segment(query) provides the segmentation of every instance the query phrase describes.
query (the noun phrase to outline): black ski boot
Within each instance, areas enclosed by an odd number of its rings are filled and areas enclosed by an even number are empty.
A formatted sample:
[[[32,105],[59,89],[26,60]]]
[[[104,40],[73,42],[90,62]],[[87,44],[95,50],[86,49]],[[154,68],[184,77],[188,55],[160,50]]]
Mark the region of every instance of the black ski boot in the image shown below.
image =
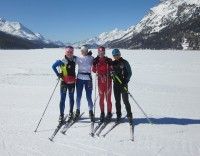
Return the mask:
[[[74,116],[73,112],[69,112],[69,114],[68,121],[73,120]]]
[[[61,114],[59,117],[59,123],[64,123],[65,122],[64,119],[64,114]]]
[[[105,113],[103,111],[100,115],[100,122],[104,122],[105,117]]]
[[[116,123],[117,121],[119,123],[121,120],[121,115],[117,115]]]
[[[108,112],[106,117],[106,121],[110,122],[108,121],[110,121],[112,117],[112,113],[110,112]]]
[[[89,113],[89,118],[91,119],[91,123],[92,122],[96,121],[94,119],[94,115],[92,110],[90,110]]]
[[[74,121],[78,119],[80,115],[80,111],[81,110],[77,109],[75,115],[73,119]]]

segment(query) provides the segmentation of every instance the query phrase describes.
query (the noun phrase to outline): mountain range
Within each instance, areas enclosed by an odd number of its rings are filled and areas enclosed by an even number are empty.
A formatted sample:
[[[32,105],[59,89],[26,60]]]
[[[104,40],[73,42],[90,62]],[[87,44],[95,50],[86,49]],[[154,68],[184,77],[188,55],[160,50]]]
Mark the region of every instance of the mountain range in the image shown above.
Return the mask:
[[[110,32],[103,33],[96,37],[90,39],[75,43],[74,46],[79,46],[83,44],[87,44],[91,46],[96,46],[103,45],[110,48],[136,49],[200,49],[200,0],[160,0],[160,3],[154,7],[150,9],[149,13],[145,16],[143,18],[139,23],[125,30],[114,29]]]
[[[64,44],[60,41],[53,41],[49,40],[44,37],[39,33],[35,33],[33,32],[22,24],[18,22],[14,22],[6,20],[7,19],[0,18],[0,49],[23,49],[38,48],[42,48],[49,47],[54,48],[62,46],[64,46]]]
[[[116,28],[109,32],[104,32],[97,36],[92,38],[81,41],[71,44],[70,43],[66,44],[60,41],[53,41],[49,40],[44,37],[39,33],[35,33],[18,22],[11,22],[4,19],[0,17],[0,49],[5,48],[23,48],[27,49],[32,48],[57,47],[62,47],[68,45],[72,45],[75,47],[79,47],[82,45],[87,45],[91,48],[95,48],[101,45],[110,48],[133,49],[191,49],[195,50],[200,49],[200,0],[161,0],[157,5],[150,9],[147,15],[145,15],[139,23],[128,28],[124,30],[121,30]]]

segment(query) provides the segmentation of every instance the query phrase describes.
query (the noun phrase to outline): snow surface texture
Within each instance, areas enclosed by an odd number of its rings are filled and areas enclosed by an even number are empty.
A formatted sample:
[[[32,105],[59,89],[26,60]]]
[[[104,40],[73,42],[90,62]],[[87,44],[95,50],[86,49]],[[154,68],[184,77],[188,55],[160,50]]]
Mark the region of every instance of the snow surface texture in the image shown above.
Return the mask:
[[[135,124],[135,142],[129,141],[129,125],[125,122],[117,127],[104,138],[93,137],[89,136],[90,125],[88,117],[88,111],[87,102],[84,93],[82,100],[81,111],[85,112],[82,120],[71,127],[65,136],[59,133],[54,140],[56,142],[50,142],[48,139],[53,132],[58,122],[59,111],[58,107],[59,103],[59,87],[56,92],[49,106],[36,135],[34,131],[48,100],[51,93],[57,81],[55,76],[51,68],[52,63],[56,60],[63,57],[64,49],[45,49],[43,50],[0,50],[0,95],[1,99],[0,106],[0,155],[3,156],[58,156],[69,155],[73,156],[82,155],[101,155],[140,156],[196,156],[200,155],[200,107],[199,103],[200,99],[200,53],[193,51],[176,51],[122,50],[122,55],[130,62],[133,72],[133,77],[131,78],[129,90],[154,123],[151,126],[130,98]],[[98,118],[100,111],[97,103],[96,112]],[[122,110],[123,116],[127,114],[122,104]],[[66,113],[69,111],[68,102],[67,97],[66,108]],[[113,106],[113,112],[115,112],[114,99],[112,96]],[[106,54],[111,55],[111,50],[108,50]],[[78,55],[81,53],[77,50],[74,52]],[[112,125],[108,125],[104,132]],[[97,50],[92,50],[95,54]],[[116,114],[112,115],[115,119]]]

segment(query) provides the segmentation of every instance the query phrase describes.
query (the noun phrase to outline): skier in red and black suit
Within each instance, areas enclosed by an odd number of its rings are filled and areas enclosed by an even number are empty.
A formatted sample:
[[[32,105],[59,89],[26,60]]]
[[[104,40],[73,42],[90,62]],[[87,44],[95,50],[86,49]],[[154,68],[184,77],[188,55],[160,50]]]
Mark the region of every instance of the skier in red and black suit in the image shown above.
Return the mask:
[[[100,117],[100,122],[102,122],[105,120],[104,103],[104,99],[106,99],[107,105],[107,111],[106,120],[109,121],[112,117],[112,104],[111,100],[112,84],[112,80],[110,76],[110,72],[112,67],[112,59],[109,58],[105,56],[105,47],[102,46],[98,48],[98,55],[94,60],[93,65],[93,69],[92,67],[93,72],[97,74],[98,82],[98,88],[100,100],[99,103],[101,112]]]

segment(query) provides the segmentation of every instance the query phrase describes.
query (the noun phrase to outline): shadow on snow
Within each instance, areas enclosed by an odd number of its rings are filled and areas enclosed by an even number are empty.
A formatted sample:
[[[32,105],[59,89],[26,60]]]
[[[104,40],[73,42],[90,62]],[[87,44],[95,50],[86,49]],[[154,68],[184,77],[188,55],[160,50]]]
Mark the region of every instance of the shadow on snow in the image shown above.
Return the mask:
[[[200,118],[199,120],[197,119],[181,118],[165,117],[161,118],[149,118],[153,124],[158,125],[171,125],[169,124],[176,125],[187,125],[196,124],[200,124]],[[145,124],[149,124],[148,120],[145,118],[133,118],[134,125]],[[81,118],[79,122],[82,123],[90,123],[90,122],[89,118]],[[123,117],[121,121],[123,123],[128,123],[128,119],[127,118],[123,119]],[[112,117],[111,122],[113,122],[117,119],[113,118]],[[98,119],[100,118],[96,118],[96,121],[100,120]],[[87,119],[89,120],[86,120]]]
[[[170,124],[177,125],[187,125],[196,124],[200,124],[200,120],[196,119],[182,118],[181,118],[166,117],[162,118],[149,118],[153,124],[162,125],[166,125]],[[149,124],[148,120],[145,118],[135,118],[134,120],[134,124],[136,125],[143,124]]]
[[[153,124],[158,125],[185,125],[200,124],[200,118],[199,120],[197,119],[181,118],[165,117],[163,118],[149,118]],[[145,118],[134,118],[133,121],[135,126],[142,124],[149,124],[148,120]],[[90,123],[90,121],[85,119],[90,119],[88,118],[82,118],[77,122],[80,123]],[[45,132],[55,130],[53,129],[48,129],[44,130],[40,130],[37,132]],[[128,119],[126,118],[127,119],[122,119],[121,123],[128,123]],[[112,118],[111,122],[113,122],[117,119],[113,118]],[[98,121],[98,118],[96,118],[96,121]],[[77,128],[81,126],[79,126],[74,127]],[[82,127],[86,127],[88,126],[84,126]]]

